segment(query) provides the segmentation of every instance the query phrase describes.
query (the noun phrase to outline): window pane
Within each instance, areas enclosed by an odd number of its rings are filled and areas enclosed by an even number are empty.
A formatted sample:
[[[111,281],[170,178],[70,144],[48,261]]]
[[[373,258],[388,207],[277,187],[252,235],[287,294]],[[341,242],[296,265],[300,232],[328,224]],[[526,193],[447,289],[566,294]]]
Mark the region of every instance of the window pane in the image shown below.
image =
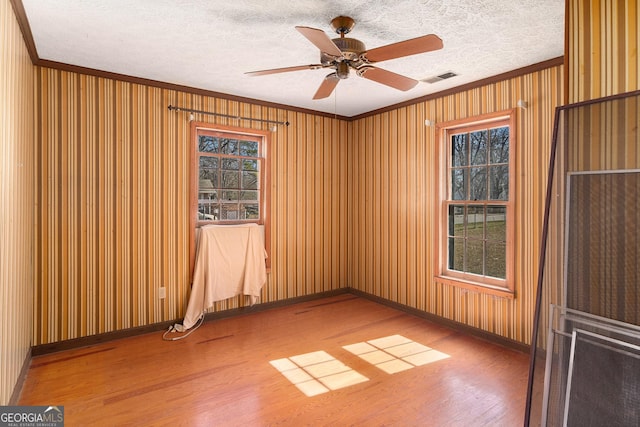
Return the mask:
[[[209,202],[205,200],[200,200],[198,206],[198,220],[205,221],[213,220],[217,220],[219,218],[217,217],[219,210],[219,203]]]
[[[237,202],[239,199],[238,195],[238,191],[222,191],[221,198],[221,199],[223,203],[230,202]]]
[[[200,164],[199,173],[199,192],[206,191],[212,191],[217,188],[218,182],[218,159],[214,157],[200,157],[199,164]]]
[[[246,172],[242,172],[242,188],[245,189],[257,190],[258,188],[258,173],[256,172],[250,172],[244,171]]]
[[[448,247],[448,268],[451,270],[464,271],[464,239],[452,237],[448,239],[449,244]]]
[[[222,204],[220,208],[220,220],[239,220],[238,204]]]
[[[470,196],[470,200],[486,200],[487,196],[487,181],[486,183],[487,176],[486,167],[475,167],[471,169]]]
[[[483,248],[484,244],[483,240],[468,239],[466,243],[466,270],[464,271],[475,274],[483,275],[483,263],[484,265]]]
[[[256,160],[243,160],[243,170],[257,171],[258,169],[258,161]]]
[[[258,157],[258,142],[252,141],[240,141],[240,147],[239,151],[241,156],[250,157]]]
[[[486,228],[486,239],[491,241],[504,242],[506,241],[506,207],[502,206],[487,206]]]
[[[218,167],[218,158],[216,157],[200,157],[200,169],[217,169]]]
[[[482,128],[477,124],[472,124],[467,128],[457,128],[454,132],[461,133],[450,134],[447,173],[450,180],[446,202],[447,216],[447,240],[442,242],[446,248],[445,264],[447,269],[479,276],[506,279],[506,271],[507,249],[507,206],[500,202],[509,200],[509,175],[511,171],[509,163],[510,140],[509,135],[509,126],[503,126],[506,121],[501,121],[498,128],[491,128],[491,122]],[[469,280],[485,283],[484,279],[461,276]],[[496,200],[492,206],[486,203],[491,200]],[[495,284],[494,280],[487,283]]]
[[[235,171],[222,171],[221,175],[221,179],[220,188],[235,188],[235,189],[239,188],[239,173]]]
[[[196,135],[198,169],[196,170],[198,182],[197,191],[197,209],[196,216],[199,221],[259,221],[263,219],[260,204],[263,200],[263,181],[264,175],[261,170],[263,167],[261,155],[263,141],[251,135],[245,135],[230,132],[216,131],[215,137],[204,133]]]
[[[222,138],[220,140],[220,153],[227,154],[238,155],[238,151],[239,145],[238,141],[236,139]]]
[[[213,185],[212,180],[200,178],[199,182],[198,197],[199,200],[207,199],[205,200],[217,200],[217,191]]]
[[[211,191],[215,189],[214,181],[216,180],[217,171],[209,170],[200,170],[199,179],[199,191]]]
[[[509,159],[509,127],[502,127],[500,128],[492,129],[490,132],[491,136],[490,147],[490,161],[492,164],[503,163],[508,163]]]
[[[487,142],[488,142],[486,130],[479,131],[473,132],[469,134],[469,146],[471,162],[471,165],[483,165],[487,164]]]
[[[486,243],[487,247],[487,270],[486,275],[502,279],[506,278],[506,243],[488,242]]]
[[[453,135],[451,139],[451,148],[452,160],[451,165],[454,167],[464,166],[468,165],[468,134],[461,134],[457,135]]]
[[[244,204],[242,205],[241,206],[241,210],[244,214],[244,218],[242,219],[259,219],[259,205],[257,204]]]
[[[503,165],[499,166],[494,166],[490,168],[490,200],[508,200],[509,196],[509,169],[507,165]]]
[[[467,226],[466,231],[466,237],[469,238],[484,239],[484,222],[485,224],[484,206],[467,206],[467,215],[466,222]]]
[[[210,136],[199,136],[199,151],[202,152],[213,153],[217,153],[219,145],[218,142],[218,138]]]
[[[240,164],[239,160],[235,159],[222,159],[222,169],[227,170],[239,170]]]
[[[449,236],[464,236],[464,206],[458,205],[449,205],[449,221],[448,219],[449,226]]]
[[[467,198],[468,169],[453,169],[451,172],[451,196],[452,200],[466,200]]]
[[[239,193],[239,200],[242,201],[257,201],[258,199],[258,195],[259,195],[258,191],[242,191],[240,192]]]

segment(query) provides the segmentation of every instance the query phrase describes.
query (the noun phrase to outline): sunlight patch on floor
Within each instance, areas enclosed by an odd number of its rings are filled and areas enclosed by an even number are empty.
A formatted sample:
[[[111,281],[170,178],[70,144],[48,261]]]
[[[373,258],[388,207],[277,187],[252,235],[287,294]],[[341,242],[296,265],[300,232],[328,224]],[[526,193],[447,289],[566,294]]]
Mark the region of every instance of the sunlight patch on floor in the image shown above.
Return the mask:
[[[316,351],[308,353],[270,361],[269,363],[301,391],[310,397],[370,380],[324,351]],[[390,336],[344,346],[344,349],[389,374],[393,374],[448,358],[448,355],[399,335]]]
[[[390,336],[359,343],[343,346],[344,349],[356,355],[369,363],[374,365],[388,374],[392,374],[448,358],[451,356],[443,353],[399,335]]]
[[[368,378],[355,371],[324,351],[318,351],[314,352],[270,361],[270,364],[274,367],[307,396],[309,397],[357,384],[363,382],[368,381]]]

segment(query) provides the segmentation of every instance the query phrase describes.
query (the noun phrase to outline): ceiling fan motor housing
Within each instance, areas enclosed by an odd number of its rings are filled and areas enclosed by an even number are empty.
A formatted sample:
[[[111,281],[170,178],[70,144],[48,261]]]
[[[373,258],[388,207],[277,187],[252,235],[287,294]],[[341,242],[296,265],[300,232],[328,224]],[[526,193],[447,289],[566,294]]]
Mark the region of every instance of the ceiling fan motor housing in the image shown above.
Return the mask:
[[[325,65],[330,65],[334,64],[345,63],[349,66],[356,68],[362,65],[363,63],[360,55],[367,50],[364,43],[357,39],[341,37],[341,38],[332,39],[333,43],[341,50],[343,60],[337,59],[333,55],[329,55],[321,52],[321,63]],[[345,76],[340,78],[346,78]],[[348,75],[348,68],[347,70],[346,69]]]

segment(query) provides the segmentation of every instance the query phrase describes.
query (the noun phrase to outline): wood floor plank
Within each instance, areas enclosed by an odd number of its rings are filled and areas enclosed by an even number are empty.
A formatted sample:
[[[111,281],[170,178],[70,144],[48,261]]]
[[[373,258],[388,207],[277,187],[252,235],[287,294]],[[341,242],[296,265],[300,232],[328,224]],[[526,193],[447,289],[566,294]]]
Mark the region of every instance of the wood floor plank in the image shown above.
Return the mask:
[[[142,335],[84,348],[35,357],[26,378],[19,405],[64,405],[67,425],[173,425],[197,426],[330,425],[509,426],[522,424],[529,355],[463,334],[414,316],[351,294],[346,294],[296,305],[205,323],[187,339],[171,342],[163,341],[159,333]],[[269,362],[322,350],[369,380],[308,398]],[[398,334],[450,357],[393,374],[389,374],[342,347]]]

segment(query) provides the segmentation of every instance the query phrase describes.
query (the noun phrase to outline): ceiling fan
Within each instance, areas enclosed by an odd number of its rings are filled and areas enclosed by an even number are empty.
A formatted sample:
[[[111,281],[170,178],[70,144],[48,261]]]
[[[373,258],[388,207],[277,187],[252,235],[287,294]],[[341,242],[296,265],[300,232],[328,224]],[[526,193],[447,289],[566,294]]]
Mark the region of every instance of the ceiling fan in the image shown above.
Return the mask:
[[[373,66],[373,63],[441,49],[443,45],[442,41],[438,36],[431,34],[375,48],[367,51],[363,42],[356,39],[344,37],[351,31],[356,23],[352,18],[345,16],[338,16],[331,21],[331,25],[341,37],[330,39],[323,30],[301,26],[294,27],[320,50],[320,64],[303,65],[249,72],[246,75],[256,76],[309,69],[331,68],[335,71],[327,75],[312,99],[322,99],[330,96],[340,80],[348,78],[352,68],[358,76],[392,87],[399,90],[408,91],[418,84],[417,80]]]

